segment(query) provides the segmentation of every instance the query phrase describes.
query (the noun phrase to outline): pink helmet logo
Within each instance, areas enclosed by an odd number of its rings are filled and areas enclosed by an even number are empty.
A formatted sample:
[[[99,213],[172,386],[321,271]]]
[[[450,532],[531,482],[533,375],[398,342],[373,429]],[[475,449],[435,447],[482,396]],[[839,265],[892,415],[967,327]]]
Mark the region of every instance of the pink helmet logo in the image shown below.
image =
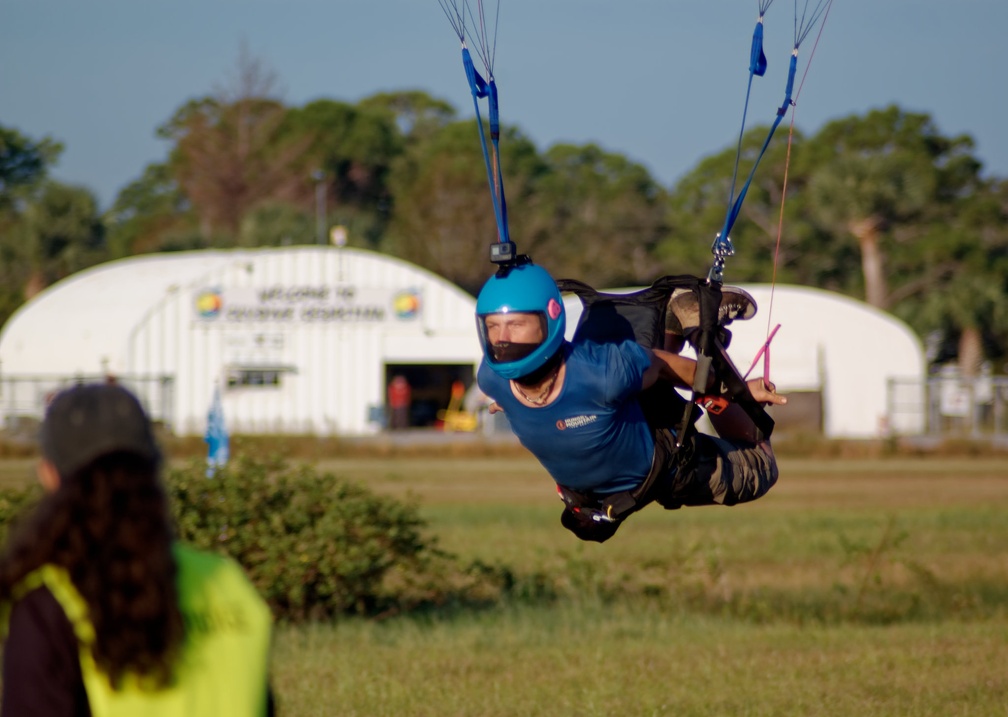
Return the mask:
[[[547,308],[547,313],[551,320],[555,320],[561,315],[562,311],[562,307],[556,300],[551,298],[548,303]]]

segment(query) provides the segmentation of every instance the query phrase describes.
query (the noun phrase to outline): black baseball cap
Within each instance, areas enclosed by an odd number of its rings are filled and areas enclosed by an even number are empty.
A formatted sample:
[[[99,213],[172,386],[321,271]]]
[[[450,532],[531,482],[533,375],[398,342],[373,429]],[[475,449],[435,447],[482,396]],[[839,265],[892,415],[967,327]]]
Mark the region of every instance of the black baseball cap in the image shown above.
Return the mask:
[[[43,457],[51,462],[61,476],[67,477],[104,455],[117,452],[126,452],[154,461],[160,460],[160,452],[155,441],[150,420],[135,395],[120,385],[96,383],[79,385],[59,392],[50,403],[41,426],[40,443]]]

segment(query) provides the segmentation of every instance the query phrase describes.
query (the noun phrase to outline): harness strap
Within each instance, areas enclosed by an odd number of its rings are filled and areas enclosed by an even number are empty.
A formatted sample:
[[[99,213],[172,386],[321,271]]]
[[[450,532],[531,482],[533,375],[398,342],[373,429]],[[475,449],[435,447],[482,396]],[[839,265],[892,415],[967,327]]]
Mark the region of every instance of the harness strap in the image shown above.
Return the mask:
[[[597,523],[618,523],[655,500],[653,489],[659,477],[665,473],[673,457],[679,471],[687,469],[694,455],[692,440],[680,445],[673,432],[666,429],[654,430],[655,444],[650,471],[641,484],[632,490],[608,494],[583,493],[563,486],[558,485],[557,490],[560,497],[571,511]],[[695,429],[690,426],[691,432],[695,434]]]
[[[699,309],[699,326],[690,340],[697,352],[697,367],[692,391],[694,399],[709,394],[707,387],[712,371],[716,380],[715,393],[724,396],[741,407],[753,422],[760,433],[757,440],[766,440],[772,433],[775,423],[762,405],[753,398],[744,379],[726,351],[732,334],[719,323],[719,309],[721,302],[721,286],[716,282],[700,282],[697,286]],[[692,400],[685,409],[682,427],[685,427],[693,412]]]
[[[718,371],[724,387],[723,394],[729,396],[731,401],[739,405],[752,420],[759,432],[755,440],[759,442],[769,439],[772,434],[775,424],[763,405],[755,400],[738,370],[729,358],[723,345],[717,344],[717,362],[719,366]]]
[[[649,287],[630,293],[611,293],[601,292],[583,282],[573,279],[560,279],[556,281],[559,291],[575,294],[582,302],[583,310],[575,332],[575,338],[595,341],[600,343],[615,342],[630,338],[649,348],[661,348],[664,343],[665,322],[669,299],[676,288],[695,289],[702,280],[690,275],[672,275],[658,278]]]

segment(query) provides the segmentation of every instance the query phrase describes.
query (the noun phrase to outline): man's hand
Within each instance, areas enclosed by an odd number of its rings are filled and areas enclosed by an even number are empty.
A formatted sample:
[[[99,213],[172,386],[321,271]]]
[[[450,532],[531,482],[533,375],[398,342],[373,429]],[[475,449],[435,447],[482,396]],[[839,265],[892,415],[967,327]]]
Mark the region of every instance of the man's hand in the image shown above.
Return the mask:
[[[488,410],[491,415],[500,412],[504,412],[504,410],[497,402],[493,402],[488,406]]]
[[[787,397],[776,394],[776,387],[772,382],[766,381],[762,378],[755,378],[746,382],[752,397],[758,402],[766,404],[783,405],[787,404]]]

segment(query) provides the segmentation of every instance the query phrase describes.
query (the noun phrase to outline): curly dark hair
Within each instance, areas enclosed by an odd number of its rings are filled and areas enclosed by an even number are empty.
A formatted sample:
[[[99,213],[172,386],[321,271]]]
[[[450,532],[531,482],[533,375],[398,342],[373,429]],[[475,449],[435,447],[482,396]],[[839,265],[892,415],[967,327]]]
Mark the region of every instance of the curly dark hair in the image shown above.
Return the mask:
[[[113,686],[119,686],[125,674],[139,675],[151,686],[164,687],[173,681],[173,667],[185,636],[176,583],[177,566],[172,550],[174,535],[166,492],[161,482],[159,462],[120,452],[105,455],[67,477],[61,477],[60,487],[41,501],[32,514],[16,528],[0,559],[0,599],[9,599],[16,584],[34,570],[47,563],[63,567],[87,604],[96,635],[93,653],[97,665],[107,674]]]

